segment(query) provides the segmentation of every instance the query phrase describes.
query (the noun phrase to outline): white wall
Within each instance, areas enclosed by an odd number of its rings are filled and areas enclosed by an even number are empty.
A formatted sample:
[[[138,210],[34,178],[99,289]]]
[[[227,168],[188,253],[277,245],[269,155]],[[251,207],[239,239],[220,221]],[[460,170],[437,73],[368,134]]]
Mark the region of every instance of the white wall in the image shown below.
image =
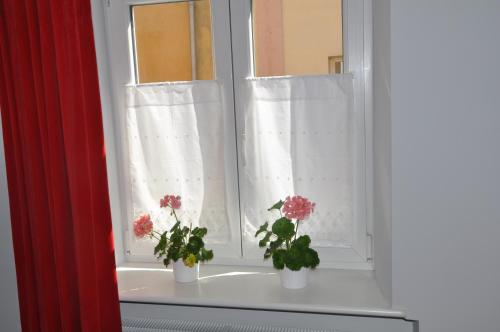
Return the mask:
[[[0,272],[0,331],[21,331],[16,277],[13,252],[11,226],[6,176],[2,127],[0,122]]]
[[[487,332],[500,331],[500,57],[500,0],[393,0],[391,4],[391,71],[392,163],[393,305],[406,307],[411,316],[420,320],[421,332],[470,331]]]

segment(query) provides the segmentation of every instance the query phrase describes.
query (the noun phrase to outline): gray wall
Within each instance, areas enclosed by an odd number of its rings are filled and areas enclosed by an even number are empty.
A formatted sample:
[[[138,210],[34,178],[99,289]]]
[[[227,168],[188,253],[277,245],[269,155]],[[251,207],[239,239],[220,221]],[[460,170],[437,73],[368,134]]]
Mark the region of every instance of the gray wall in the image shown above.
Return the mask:
[[[391,5],[391,74],[392,160],[393,304],[407,308],[412,317],[419,319],[424,332],[470,331],[487,332],[500,331],[500,48],[500,0],[392,0]]]
[[[390,98],[391,94],[390,59],[390,0],[378,0],[374,3],[373,11],[373,104],[374,166],[374,253],[375,275],[385,297],[390,301],[392,297],[392,248],[391,201],[391,120]]]
[[[108,57],[106,53],[105,23],[104,10],[104,1],[98,0],[91,0],[92,14],[95,46],[96,51],[100,92],[106,153],[107,176],[109,192],[114,193],[120,192],[119,185],[119,180],[117,172],[119,168],[117,163],[120,157],[117,152],[115,140],[112,134],[115,130],[113,128],[116,124],[113,118],[112,109],[111,91],[109,79],[110,79]],[[110,194],[110,203],[114,236],[115,258],[116,265],[120,265],[124,260],[124,256],[123,237],[115,234],[122,234],[122,219],[119,197],[117,194]]]
[[[7,188],[2,127],[0,122],[0,300],[0,331],[20,331],[20,320],[15,269],[12,242],[10,218],[10,213]]]

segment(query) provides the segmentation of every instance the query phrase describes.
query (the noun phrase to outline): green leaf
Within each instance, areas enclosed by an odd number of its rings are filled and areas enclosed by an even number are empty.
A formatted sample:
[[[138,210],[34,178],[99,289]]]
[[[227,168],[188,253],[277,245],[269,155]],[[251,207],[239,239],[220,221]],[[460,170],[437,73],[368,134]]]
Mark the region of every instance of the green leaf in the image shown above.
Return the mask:
[[[281,247],[284,241],[282,239],[278,238],[277,240],[273,241],[271,241],[269,245],[271,250],[277,249]]]
[[[186,249],[191,253],[192,253],[196,255],[199,251],[204,245],[204,243],[201,238],[200,238],[196,236],[191,236],[187,245],[186,244]]]
[[[293,241],[292,245],[295,246],[296,246],[301,249],[304,249],[308,248],[311,242],[311,240],[309,236],[307,235],[303,235]]]
[[[180,224],[180,222],[176,222],[176,224],[174,224],[174,225],[170,230],[170,232],[172,232],[177,228],[179,228]]]
[[[272,232],[282,239],[291,239],[295,233],[295,227],[293,223],[287,218],[286,217],[282,217],[275,221],[275,222],[272,227]]]
[[[270,240],[270,238],[272,234],[272,232],[267,232],[263,239],[259,241],[259,247],[265,247]]]
[[[284,268],[285,264],[284,262],[285,258],[286,251],[283,249],[278,249],[272,254],[273,264],[273,265],[276,269],[281,270]]]
[[[176,229],[171,235],[170,239],[173,245],[178,246],[179,246],[182,244],[184,237],[184,236],[181,230],[180,229]]]
[[[211,250],[207,250],[204,248],[202,248],[201,251],[201,261],[207,261],[213,259],[213,251]]]
[[[257,231],[255,235],[256,238],[260,233],[265,232],[269,229],[267,229],[269,224],[268,222],[265,222],[265,224],[261,225],[259,229]]]
[[[181,259],[182,255],[180,255],[180,247],[178,246],[172,245],[168,248],[167,253],[167,258],[170,259],[174,260],[176,262],[180,257]]]
[[[269,248],[267,248],[264,254],[264,258],[265,260],[270,258],[272,256],[273,250]]]
[[[163,265],[164,263],[165,267],[169,267],[168,266],[170,263],[170,258],[166,257],[168,258],[165,258],[163,261]]]
[[[284,203],[281,199],[280,201],[279,201],[272,206],[272,207],[267,210],[270,211],[274,209],[279,210],[281,209]]]
[[[308,248],[307,248],[304,253],[304,264],[303,262],[304,267],[313,268],[315,268],[318,264],[319,266],[320,260],[318,254],[314,249]]]
[[[161,245],[159,242],[154,248],[154,255],[156,256],[161,249]]]
[[[179,248],[178,253],[178,257],[183,259],[187,257],[189,255],[189,251],[187,249],[185,245],[181,245]]]
[[[164,253],[166,248],[167,240],[166,236],[166,232],[164,232],[161,236],[159,241],[157,245],[155,246],[154,251],[154,255],[161,254],[157,257],[161,257]]]
[[[294,271],[298,271],[303,265],[304,261],[303,256],[304,256],[302,251],[296,247],[291,247],[286,253],[284,261],[285,261],[285,265],[291,270]]]
[[[185,236],[189,233],[190,228],[189,230],[189,227],[184,226],[182,229],[182,233],[184,237]]]
[[[202,228],[196,227],[191,231],[192,236],[198,236],[196,237],[202,238],[208,233],[207,228],[203,227]]]

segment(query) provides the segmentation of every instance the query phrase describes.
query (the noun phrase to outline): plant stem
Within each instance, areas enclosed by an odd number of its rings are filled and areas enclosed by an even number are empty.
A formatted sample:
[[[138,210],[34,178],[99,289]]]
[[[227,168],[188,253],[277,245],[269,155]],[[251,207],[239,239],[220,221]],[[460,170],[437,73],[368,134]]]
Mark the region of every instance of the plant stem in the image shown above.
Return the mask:
[[[172,208],[171,207],[172,211],[173,216],[174,215],[176,222],[179,222],[179,220],[174,209]]]
[[[299,225],[299,220],[297,219],[296,223],[295,234],[294,241],[296,240],[297,236],[298,229]]]
[[[155,239],[159,241],[161,239],[158,237],[152,232],[151,234],[150,232],[150,236],[155,238]]]
[[[189,240],[190,234],[191,236],[192,223],[192,221],[190,224],[189,231],[187,235],[186,242],[190,241]]]

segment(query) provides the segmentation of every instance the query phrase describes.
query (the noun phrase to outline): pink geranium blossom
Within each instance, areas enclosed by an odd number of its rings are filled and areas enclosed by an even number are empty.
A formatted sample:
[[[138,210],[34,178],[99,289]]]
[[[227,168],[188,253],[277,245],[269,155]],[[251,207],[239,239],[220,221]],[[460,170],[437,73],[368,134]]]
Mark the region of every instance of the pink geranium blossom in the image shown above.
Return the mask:
[[[160,207],[164,208],[167,207],[168,207],[169,201],[169,197],[168,195],[166,196],[165,197],[160,199]]]
[[[160,199],[160,207],[167,207],[169,206],[174,209],[179,209],[181,206],[181,197],[179,196],[171,195],[167,195]]]
[[[181,197],[179,196],[174,196],[172,195],[170,199],[170,204],[173,209],[179,209],[181,206]]]
[[[139,216],[134,220],[133,225],[135,235],[139,238],[142,238],[147,235],[151,233],[153,229],[153,224],[152,222],[149,214],[144,214]]]
[[[288,219],[292,219],[303,220],[307,219],[314,209],[315,203],[310,202],[308,199],[298,195],[291,197],[290,196],[286,197],[285,201],[282,208],[283,212]]]

